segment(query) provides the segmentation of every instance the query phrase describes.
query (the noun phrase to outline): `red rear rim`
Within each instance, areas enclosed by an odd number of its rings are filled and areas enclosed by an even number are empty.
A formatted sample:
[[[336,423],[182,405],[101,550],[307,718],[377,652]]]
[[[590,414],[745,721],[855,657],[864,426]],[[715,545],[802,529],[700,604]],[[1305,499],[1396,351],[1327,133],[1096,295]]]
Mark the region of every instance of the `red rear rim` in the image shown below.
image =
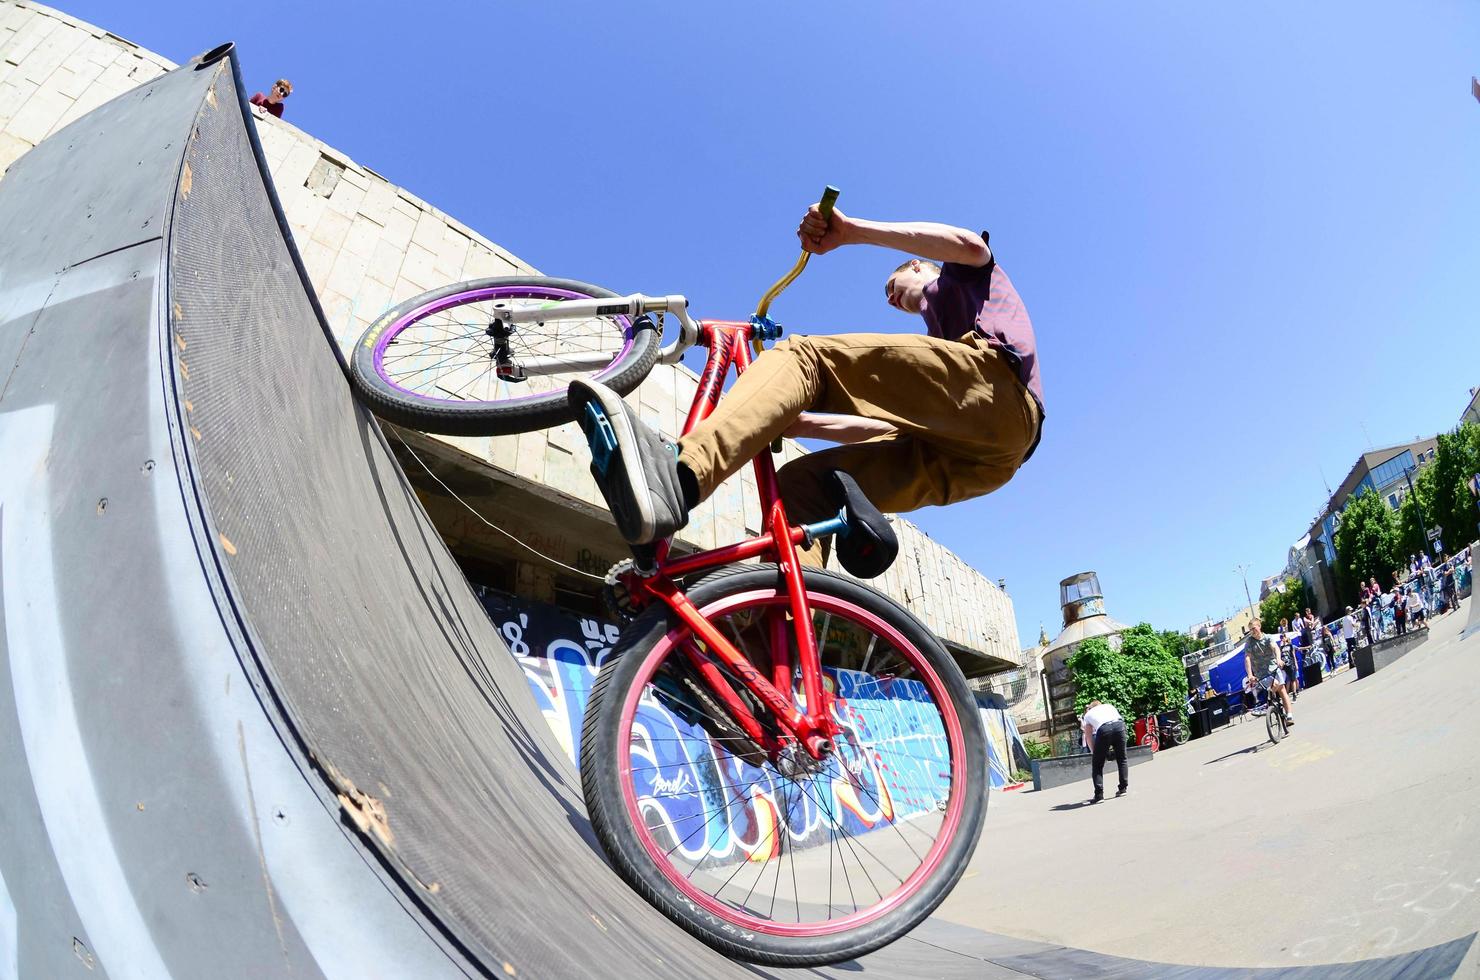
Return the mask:
[[[863,606],[832,596],[809,592],[814,629],[825,641],[824,668],[835,662],[845,669],[828,671],[828,701],[834,719],[844,726],[836,754],[819,772],[788,773],[727,730],[694,711],[695,701],[674,699],[664,663],[683,656],[677,644],[690,635],[683,627],[668,634],[646,654],[620,712],[617,759],[626,815],[652,862],[686,900],[738,928],[776,936],[823,937],[855,929],[897,910],[935,876],[959,830],[967,800],[963,727],[943,681],[924,656],[897,628]],[[740,642],[749,622],[765,624],[764,608],[786,609],[787,594],[769,588],[726,596],[700,611]],[[849,661],[867,642],[867,655],[884,668],[860,671]],[[805,703],[798,678],[792,689],[799,706]]]

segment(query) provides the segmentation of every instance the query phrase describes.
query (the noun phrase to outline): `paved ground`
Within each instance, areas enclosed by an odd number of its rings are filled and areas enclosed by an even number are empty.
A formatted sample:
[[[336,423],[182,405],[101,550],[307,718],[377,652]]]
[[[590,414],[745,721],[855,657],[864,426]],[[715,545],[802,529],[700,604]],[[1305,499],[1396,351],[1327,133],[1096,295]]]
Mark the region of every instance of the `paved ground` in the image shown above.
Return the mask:
[[[1089,781],[1049,790],[994,794],[982,844],[965,879],[936,915],[944,920],[1015,936],[1147,960],[1218,966],[1285,966],[1345,962],[1416,950],[1468,935],[1480,928],[1480,710],[1480,635],[1459,639],[1469,615],[1469,600],[1458,613],[1436,622],[1427,641],[1393,665],[1359,682],[1353,671],[1342,671],[1301,696],[1291,736],[1277,746],[1268,743],[1262,718],[1232,725],[1133,769],[1130,795],[1088,807]],[[1480,954],[1472,947],[1459,975],[1480,977]]]

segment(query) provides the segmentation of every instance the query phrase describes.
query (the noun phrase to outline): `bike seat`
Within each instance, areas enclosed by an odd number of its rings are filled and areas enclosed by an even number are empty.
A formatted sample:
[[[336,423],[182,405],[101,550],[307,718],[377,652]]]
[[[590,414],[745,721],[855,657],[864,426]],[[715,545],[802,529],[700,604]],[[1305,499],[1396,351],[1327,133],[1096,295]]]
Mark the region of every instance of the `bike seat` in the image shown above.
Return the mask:
[[[847,572],[859,578],[872,578],[881,574],[891,566],[898,554],[898,540],[888,520],[872,503],[850,475],[840,470],[832,470],[826,483],[836,505],[841,511],[847,526],[835,538],[839,562]]]

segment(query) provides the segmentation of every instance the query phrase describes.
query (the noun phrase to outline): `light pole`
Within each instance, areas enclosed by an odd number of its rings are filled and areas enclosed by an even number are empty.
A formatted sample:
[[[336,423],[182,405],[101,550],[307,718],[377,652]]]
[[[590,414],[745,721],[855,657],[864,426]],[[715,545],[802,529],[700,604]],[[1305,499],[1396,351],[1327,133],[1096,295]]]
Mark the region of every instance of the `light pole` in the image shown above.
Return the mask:
[[[1246,600],[1248,600],[1248,607],[1251,611],[1252,616],[1253,605],[1247,580],[1247,568],[1250,567],[1249,563],[1241,563],[1236,566],[1236,570],[1241,574],[1246,594]]]
[[[1410,493],[1415,498],[1415,508],[1424,538],[1424,544],[1422,550],[1429,551],[1429,544],[1428,531],[1424,520],[1422,502],[1417,498],[1411,475],[1414,469],[1410,467],[1404,469],[1404,474]]]

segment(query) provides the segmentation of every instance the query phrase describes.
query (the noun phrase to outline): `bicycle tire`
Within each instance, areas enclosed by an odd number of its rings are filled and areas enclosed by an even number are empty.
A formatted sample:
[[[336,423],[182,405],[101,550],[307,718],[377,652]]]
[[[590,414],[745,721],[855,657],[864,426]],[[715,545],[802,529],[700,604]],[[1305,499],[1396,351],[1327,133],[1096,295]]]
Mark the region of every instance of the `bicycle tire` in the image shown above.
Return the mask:
[[[1266,721],[1267,731],[1271,742],[1276,744],[1280,742],[1287,733],[1287,728],[1282,707],[1272,707],[1266,713]]]
[[[906,934],[934,910],[960,879],[978,842],[987,807],[986,744],[979,713],[959,668],[929,630],[907,611],[869,586],[828,572],[804,570],[806,589],[819,608],[858,609],[908,644],[934,678],[918,685],[948,700],[957,728],[947,735],[952,776],[948,798],[940,804],[942,835],[920,863],[923,874],[910,889],[887,900],[880,889],[881,910],[844,928],[823,924],[824,935],[798,935],[803,905],[799,898],[797,928],[776,918],[775,924],[749,921],[739,908],[718,908],[669,875],[648,845],[658,824],[638,829],[640,804],[626,795],[635,782],[631,737],[637,728],[631,718],[665,657],[677,652],[688,632],[671,621],[666,607],[650,607],[628,626],[595,683],[582,730],[581,780],[593,829],[620,876],[650,903],[703,942],[731,957],[769,966],[816,966],[857,958]],[[774,565],[727,568],[704,578],[687,593],[693,604],[718,624],[737,610],[773,608],[785,602],[785,584]],[[789,828],[775,834],[774,848],[796,851]],[[936,816],[927,809],[916,815],[916,823],[930,823]],[[701,814],[716,809],[707,797]],[[793,852],[792,883],[796,888],[796,856]],[[801,847],[803,858],[821,853]],[[896,806],[909,798],[901,789]],[[831,912],[832,891],[823,906]]]
[[[381,314],[363,334],[350,357],[351,377],[361,399],[377,416],[399,425],[431,433],[466,436],[497,436],[539,430],[572,421],[566,392],[568,381],[580,376],[598,380],[625,396],[647,376],[659,357],[661,338],[656,330],[635,327],[625,316],[608,318],[624,333],[626,343],[609,364],[594,371],[573,372],[555,376],[547,390],[496,400],[459,399],[421,394],[395,382],[384,365],[387,346],[431,314],[492,299],[556,300],[582,297],[601,298],[618,296],[612,291],[580,281],[546,277],[498,277],[454,283],[413,297]],[[482,353],[469,348],[467,356],[475,358]]]
[[[1176,723],[1171,730],[1171,738],[1174,745],[1179,746],[1184,745],[1188,740],[1188,733],[1186,727],[1180,723]]]

